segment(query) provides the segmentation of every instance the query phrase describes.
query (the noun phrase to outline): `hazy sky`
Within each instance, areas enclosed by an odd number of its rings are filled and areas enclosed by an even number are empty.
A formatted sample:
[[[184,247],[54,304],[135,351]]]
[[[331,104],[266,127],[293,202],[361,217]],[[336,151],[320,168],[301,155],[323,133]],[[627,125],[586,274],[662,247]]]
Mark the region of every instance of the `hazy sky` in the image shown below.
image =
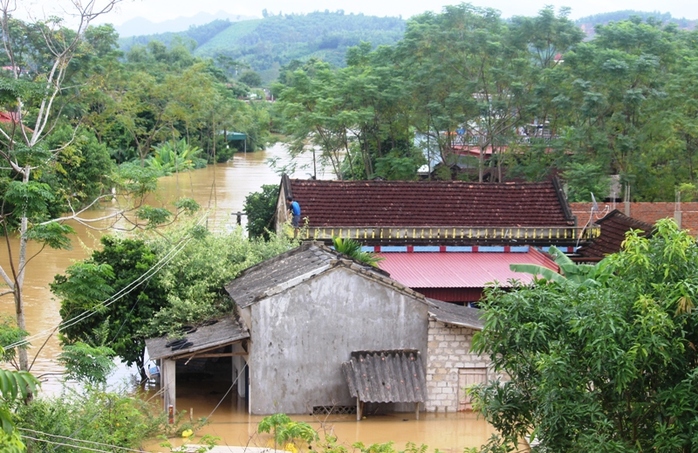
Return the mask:
[[[129,19],[136,17],[144,17],[154,22],[160,22],[182,16],[192,16],[199,12],[215,13],[221,11],[240,15],[261,17],[263,8],[274,14],[305,13],[327,9],[331,11],[343,10],[347,13],[363,13],[367,15],[386,16],[401,16],[405,18],[428,11],[441,12],[444,6],[461,3],[459,1],[425,0],[217,0],[123,0],[115,10],[107,16],[105,21],[118,25]],[[473,5],[491,7],[501,11],[504,18],[518,15],[533,16],[546,5],[553,5],[556,9],[565,5],[573,9],[570,18],[574,19],[598,13],[622,10],[655,11],[662,13],[669,12],[676,18],[698,19],[698,0],[666,0],[661,2],[644,0],[472,0]],[[49,11],[63,17],[64,15],[57,5],[62,5],[63,10],[69,10],[70,0],[16,0],[18,4],[17,16],[25,18],[28,10],[34,18],[43,17]],[[72,0],[85,2],[90,0]],[[93,0],[99,2],[105,0]]]

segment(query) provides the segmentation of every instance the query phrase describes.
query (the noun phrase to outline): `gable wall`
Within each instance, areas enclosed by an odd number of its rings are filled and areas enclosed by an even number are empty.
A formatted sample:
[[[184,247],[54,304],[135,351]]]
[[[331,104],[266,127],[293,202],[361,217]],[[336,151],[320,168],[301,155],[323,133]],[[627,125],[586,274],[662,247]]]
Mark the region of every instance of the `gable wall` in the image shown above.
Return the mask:
[[[427,330],[427,306],[423,301],[340,266],[280,293],[264,299],[251,306],[250,379],[250,412],[254,414],[286,413],[291,414],[311,413],[314,406],[354,406],[356,402],[349,394],[346,382],[341,370],[341,364],[349,360],[351,352],[361,350],[418,349],[426,358]]]

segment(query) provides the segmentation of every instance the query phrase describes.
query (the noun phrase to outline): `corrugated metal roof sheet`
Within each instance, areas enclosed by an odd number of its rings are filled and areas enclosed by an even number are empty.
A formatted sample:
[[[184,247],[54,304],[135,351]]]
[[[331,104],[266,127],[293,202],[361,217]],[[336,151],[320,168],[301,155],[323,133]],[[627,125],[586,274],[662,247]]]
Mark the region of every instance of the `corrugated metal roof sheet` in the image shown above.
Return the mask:
[[[231,317],[215,321],[210,321],[204,325],[192,328],[181,338],[174,340],[165,336],[146,340],[146,345],[150,359],[154,360],[158,359],[189,355],[193,353],[214,348],[235,342],[244,339],[249,338],[249,332],[235,319]]]
[[[553,260],[543,253],[531,248],[527,253],[454,253],[377,253],[383,260],[378,263],[379,267],[389,273],[391,277],[406,286],[414,289],[421,288],[482,288],[496,281],[502,286],[508,286],[509,279],[518,280],[525,284],[533,281],[533,276],[510,270],[509,265],[523,263],[537,264],[558,271],[558,266]]]
[[[422,402],[426,401],[426,376],[419,350],[386,350],[384,351],[356,351],[351,353],[350,361],[343,363],[342,368],[349,387],[350,395],[364,402],[384,403],[391,402],[397,403]]]
[[[308,180],[289,179],[290,190],[301,205],[303,218],[308,218],[309,227],[447,227],[567,227],[575,223],[564,196],[553,181],[534,183],[473,183],[461,181],[351,181]]]

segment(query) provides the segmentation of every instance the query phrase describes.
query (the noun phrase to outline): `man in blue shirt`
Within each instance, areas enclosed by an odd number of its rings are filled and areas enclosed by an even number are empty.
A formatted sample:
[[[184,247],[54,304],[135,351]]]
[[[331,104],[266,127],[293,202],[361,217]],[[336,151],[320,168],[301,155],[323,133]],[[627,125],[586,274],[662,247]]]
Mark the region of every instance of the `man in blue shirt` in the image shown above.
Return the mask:
[[[299,203],[289,196],[287,198],[287,204],[292,216],[292,224],[296,231],[299,227],[301,214],[301,209]]]

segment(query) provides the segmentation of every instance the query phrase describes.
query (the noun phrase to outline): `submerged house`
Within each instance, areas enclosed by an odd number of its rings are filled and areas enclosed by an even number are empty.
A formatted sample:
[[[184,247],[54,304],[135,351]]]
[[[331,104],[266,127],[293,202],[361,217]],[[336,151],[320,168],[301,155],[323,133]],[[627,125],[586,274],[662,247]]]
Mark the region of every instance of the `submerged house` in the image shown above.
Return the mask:
[[[538,183],[474,183],[459,181],[337,181],[292,179],[282,176],[276,219],[276,231],[282,231],[287,218],[287,210],[284,200],[288,194],[300,202],[306,227],[302,231],[303,237],[330,243],[334,236],[355,239],[363,245],[364,251],[374,252],[382,258],[379,267],[406,286],[434,299],[461,304],[476,304],[481,298],[485,288],[495,282],[504,287],[511,286],[513,279],[525,284],[532,280],[532,276],[511,271],[510,264],[536,264],[558,271],[558,265],[545,252],[552,244],[569,254],[598,235],[599,227],[579,228],[557,180],[553,179]]]
[[[471,355],[469,346],[473,333],[483,327],[477,310],[431,300],[390,278],[386,272],[356,262],[319,243],[308,241],[299,247],[247,269],[225,288],[235,303],[236,312],[229,317],[197,327],[183,339],[154,338],[146,341],[150,358],[160,360],[165,409],[176,405],[176,375],[198,358],[230,361],[230,380],[237,384],[237,395],[247,398],[250,414],[269,414],[356,413],[359,419],[366,406],[377,405],[395,411],[466,409],[468,403],[462,384],[470,379],[490,379],[489,360]]]

